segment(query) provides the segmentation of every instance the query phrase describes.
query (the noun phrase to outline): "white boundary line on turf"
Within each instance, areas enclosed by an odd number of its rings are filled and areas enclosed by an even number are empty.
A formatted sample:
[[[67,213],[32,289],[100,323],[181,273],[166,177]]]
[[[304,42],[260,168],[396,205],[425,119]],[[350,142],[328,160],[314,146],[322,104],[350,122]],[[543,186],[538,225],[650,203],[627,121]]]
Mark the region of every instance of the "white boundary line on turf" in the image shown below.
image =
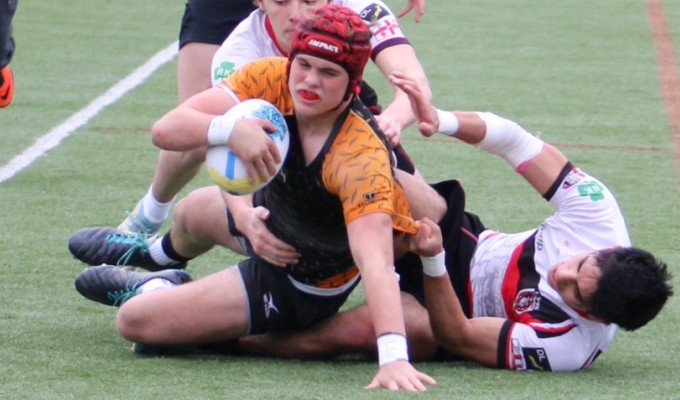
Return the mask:
[[[49,132],[38,138],[35,143],[0,168],[0,183],[3,183],[44,155],[50,150],[58,146],[60,142],[82,126],[108,106],[114,103],[127,93],[145,81],[159,68],[173,59],[177,52],[179,42],[175,41],[166,48],[160,51],[152,57],[144,64],[136,69],[129,75],[110,88],[108,91],[74,114],[65,121],[54,128]]]

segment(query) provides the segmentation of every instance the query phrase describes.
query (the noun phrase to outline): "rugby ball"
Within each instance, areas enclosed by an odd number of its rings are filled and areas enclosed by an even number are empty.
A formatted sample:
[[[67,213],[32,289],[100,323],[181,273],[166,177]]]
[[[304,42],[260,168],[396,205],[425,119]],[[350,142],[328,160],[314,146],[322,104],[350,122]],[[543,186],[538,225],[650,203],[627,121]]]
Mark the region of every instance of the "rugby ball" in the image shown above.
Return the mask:
[[[209,176],[218,186],[228,193],[241,195],[254,192],[265,186],[274,176],[266,181],[258,180],[252,184],[248,179],[247,172],[244,164],[228,146],[224,145],[209,146],[206,155],[206,163]],[[277,173],[281,168],[289,148],[290,139],[289,130],[282,114],[275,106],[268,102],[260,99],[249,99],[237,104],[224,114],[238,118],[259,118],[269,121],[276,127],[276,131],[267,133],[274,142],[281,156],[282,162],[277,165]]]

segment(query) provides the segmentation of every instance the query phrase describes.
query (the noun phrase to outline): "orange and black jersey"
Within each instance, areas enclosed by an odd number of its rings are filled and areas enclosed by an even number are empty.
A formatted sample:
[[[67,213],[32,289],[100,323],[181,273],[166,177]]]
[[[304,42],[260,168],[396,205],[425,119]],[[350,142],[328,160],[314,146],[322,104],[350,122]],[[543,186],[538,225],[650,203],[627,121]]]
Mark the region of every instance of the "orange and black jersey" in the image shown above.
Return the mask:
[[[310,163],[306,164],[300,142],[285,73],[287,60],[283,58],[261,59],[245,66],[224,82],[239,99],[260,98],[275,104],[285,114],[291,135],[290,149],[280,172],[268,185],[255,195],[255,205],[263,205],[271,211],[268,226],[274,235],[295,247],[302,256],[299,263],[288,267],[291,276],[299,282],[320,287],[338,287],[358,273],[350,251],[346,225],[357,218],[375,212],[384,212],[392,216],[394,230],[415,233],[417,229],[414,222],[403,190],[393,175],[389,146],[370,111],[356,98],[340,116],[319,153]]]

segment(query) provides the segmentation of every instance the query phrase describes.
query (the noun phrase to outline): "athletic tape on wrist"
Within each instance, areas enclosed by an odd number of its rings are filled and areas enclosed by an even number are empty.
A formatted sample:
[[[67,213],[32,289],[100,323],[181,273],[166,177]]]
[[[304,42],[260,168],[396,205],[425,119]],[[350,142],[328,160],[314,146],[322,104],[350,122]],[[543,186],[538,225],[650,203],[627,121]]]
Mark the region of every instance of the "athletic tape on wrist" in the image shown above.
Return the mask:
[[[439,119],[438,132],[450,136],[454,136],[458,132],[459,126],[459,122],[456,116],[452,112],[436,109],[437,114]]]
[[[236,118],[222,115],[224,116],[218,116],[212,119],[208,127],[207,140],[210,145],[226,145],[233,131],[236,122]]]
[[[423,267],[423,273],[431,277],[439,277],[444,275],[447,271],[445,263],[445,251],[443,251],[437,255],[430,257],[424,256],[420,256]]]
[[[408,356],[406,336],[395,333],[386,333],[381,335],[377,339],[379,357],[379,365],[382,366],[389,363],[400,360],[407,361],[409,360]]]

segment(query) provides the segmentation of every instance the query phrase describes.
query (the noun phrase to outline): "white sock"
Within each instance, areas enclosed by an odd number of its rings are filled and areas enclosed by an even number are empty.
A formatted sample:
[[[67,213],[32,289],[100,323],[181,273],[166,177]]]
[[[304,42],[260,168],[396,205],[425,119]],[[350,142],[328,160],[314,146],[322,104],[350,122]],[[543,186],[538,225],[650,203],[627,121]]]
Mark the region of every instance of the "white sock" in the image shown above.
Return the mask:
[[[167,256],[163,249],[162,244],[162,238],[159,238],[151,243],[149,246],[149,252],[151,257],[157,264],[165,266],[169,266],[179,264],[179,262]]]
[[[166,279],[162,278],[154,278],[141,285],[137,290],[137,294],[147,293],[152,291],[167,288],[174,287],[177,285],[172,282]]]
[[[164,222],[168,217],[176,198],[175,196],[171,201],[165,203],[159,202],[154,196],[152,192],[152,185],[142,200],[144,217],[146,217],[150,222],[155,223]]]

